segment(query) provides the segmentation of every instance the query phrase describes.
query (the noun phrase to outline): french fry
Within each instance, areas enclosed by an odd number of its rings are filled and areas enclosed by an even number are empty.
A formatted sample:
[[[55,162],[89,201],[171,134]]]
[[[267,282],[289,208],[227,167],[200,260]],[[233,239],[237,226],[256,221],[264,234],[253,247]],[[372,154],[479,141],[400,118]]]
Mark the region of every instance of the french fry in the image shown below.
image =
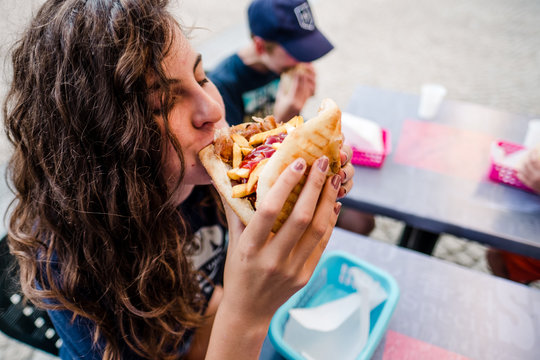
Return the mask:
[[[287,122],[286,124],[296,127],[297,127],[303,124],[303,117],[299,115],[297,116],[295,116],[288,121]]]
[[[244,156],[250,153],[253,149],[254,148],[248,147],[240,147],[241,151]]]
[[[296,127],[288,124],[287,122],[285,125],[287,133],[288,134],[289,134],[296,129]]]
[[[250,173],[250,170],[246,168],[233,168],[227,172],[228,177],[233,180],[239,180],[243,178],[248,178]]]
[[[233,144],[233,159],[232,164],[233,168],[238,168],[240,165],[242,161],[242,152],[240,147],[236,142],[234,143]]]
[[[273,149],[274,148],[276,151],[281,145],[281,143],[275,142],[277,143],[274,143],[271,145]]]
[[[247,183],[243,184],[241,184],[233,186],[232,189],[232,198],[239,198],[244,197],[253,193],[253,191],[249,192],[247,189]]]
[[[249,140],[249,145],[257,145],[263,143],[266,139],[267,137],[280,134],[287,131],[285,124],[282,125],[274,129],[259,133],[252,135]]]
[[[249,144],[249,143],[246,138],[239,134],[235,133],[234,133],[230,135],[232,136],[231,137],[234,142],[235,143],[239,145],[240,148],[245,147],[249,148],[251,147]]]
[[[269,158],[268,158],[261,160],[257,165],[252,171],[249,177],[247,184],[247,188],[248,194],[254,192],[255,190],[255,185],[257,182],[260,174],[265,164],[268,162]]]

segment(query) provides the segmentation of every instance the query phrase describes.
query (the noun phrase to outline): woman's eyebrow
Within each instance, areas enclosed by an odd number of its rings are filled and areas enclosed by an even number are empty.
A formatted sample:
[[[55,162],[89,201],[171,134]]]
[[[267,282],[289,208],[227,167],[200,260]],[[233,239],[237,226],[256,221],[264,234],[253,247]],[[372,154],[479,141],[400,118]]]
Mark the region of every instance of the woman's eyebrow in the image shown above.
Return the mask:
[[[199,65],[202,61],[202,56],[199,52],[195,61],[193,68],[193,72],[196,72],[196,70]],[[160,87],[158,82],[157,81],[152,83],[149,87],[150,92],[157,91]],[[170,86],[171,85],[176,85],[181,83],[182,82],[178,79],[174,78],[166,79]]]
[[[149,92],[151,93],[159,91],[161,88],[161,87],[158,81],[154,82],[148,87]],[[171,79],[167,79],[167,83],[172,86],[180,84],[182,82],[178,79],[174,78],[169,78]]]

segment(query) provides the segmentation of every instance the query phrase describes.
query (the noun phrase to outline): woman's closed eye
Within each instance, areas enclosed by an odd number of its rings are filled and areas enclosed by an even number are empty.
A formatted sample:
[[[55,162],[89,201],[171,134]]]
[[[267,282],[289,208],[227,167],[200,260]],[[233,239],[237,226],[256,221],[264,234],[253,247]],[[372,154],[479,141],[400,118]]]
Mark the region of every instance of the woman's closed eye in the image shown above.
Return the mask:
[[[209,82],[209,80],[206,76],[205,78],[199,81],[197,81],[200,86],[202,87]]]
[[[181,92],[175,90],[168,99],[163,98],[166,96],[162,95],[163,99],[161,101],[154,99],[150,102],[153,115],[161,115],[164,113],[169,113],[176,104],[181,100],[182,96]]]

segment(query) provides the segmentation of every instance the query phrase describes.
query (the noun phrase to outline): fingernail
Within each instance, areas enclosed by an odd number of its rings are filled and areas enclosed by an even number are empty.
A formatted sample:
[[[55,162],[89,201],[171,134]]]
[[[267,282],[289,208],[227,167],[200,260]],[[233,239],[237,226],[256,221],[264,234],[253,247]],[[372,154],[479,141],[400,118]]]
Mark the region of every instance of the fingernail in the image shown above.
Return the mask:
[[[321,158],[320,158],[318,162],[318,167],[322,173],[323,171],[325,174],[328,168],[329,161],[327,157],[325,156]]]
[[[334,175],[334,176],[331,181],[332,183],[332,184],[336,190],[338,189],[341,183],[341,176],[339,175]]]
[[[336,202],[335,207],[334,205],[334,210],[337,216],[338,215],[339,215],[340,210],[342,206],[343,205],[339,202]]]
[[[304,170],[305,168],[305,162],[303,158],[297,158],[294,163],[293,168],[295,171],[300,172]]]

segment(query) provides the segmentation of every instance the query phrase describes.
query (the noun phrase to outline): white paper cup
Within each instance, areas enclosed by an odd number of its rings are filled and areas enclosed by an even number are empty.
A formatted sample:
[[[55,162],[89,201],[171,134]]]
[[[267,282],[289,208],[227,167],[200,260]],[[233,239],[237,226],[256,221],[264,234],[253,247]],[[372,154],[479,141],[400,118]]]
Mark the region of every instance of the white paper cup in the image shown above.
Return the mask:
[[[533,119],[528,122],[528,127],[527,131],[523,145],[528,148],[533,148],[539,145],[540,145],[540,119]]]
[[[426,119],[430,119],[434,117],[437,113],[441,103],[447,92],[446,88],[444,86],[437,84],[424,84],[421,88],[421,93],[420,102],[418,110],[418,114],[420,118]]]

